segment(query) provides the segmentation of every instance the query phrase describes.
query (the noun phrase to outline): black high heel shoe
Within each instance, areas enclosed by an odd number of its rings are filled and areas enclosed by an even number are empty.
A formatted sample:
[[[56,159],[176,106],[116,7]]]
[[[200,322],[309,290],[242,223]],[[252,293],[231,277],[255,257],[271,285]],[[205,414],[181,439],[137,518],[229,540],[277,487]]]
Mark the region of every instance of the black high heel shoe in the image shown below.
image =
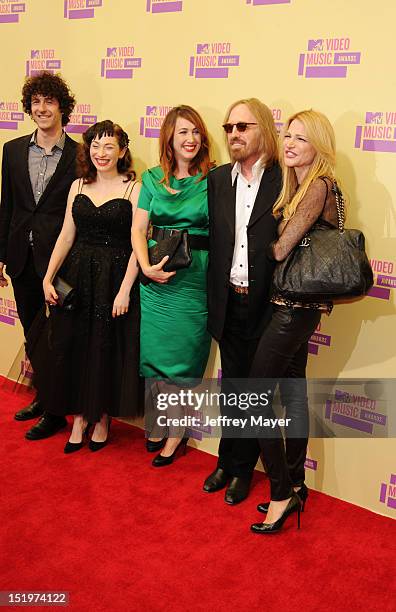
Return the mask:
[[[146,448],[147,452],[156,452],[160,450],[165,446],[167,439],[167,437],[162,438],[164,439],[158,441],[154,441],[147,439],[146,440]]]
[[[69,441],[67,442],[64,448],[64,453],[66,454],[70,454],[75,452],[79,450],[83,447],[85,438],[88,438],[89,432],[91,425],[92,424],[88,423],[87,424],[82,433],[82,438],[81,442],[75,443],[73,443]]]
[[[283,513],[278,520],[272,523],[256,523],[251,525],[251,531],[258,534],[269,534],[276,533],[280,531],[283,525],[286,520],[292,513],[297,512],[297,521],[298,529],[300,529],[301,500],[297,494],[294,491],[286,508]]]
[[[309,494],[309,490],[306,486],[304,482],[301,487],[298,491],[295,491],[296,495],[297,494],[301,501],[302,506],[300,511],[304,512],[305,505],[307,498]],[[268,511],[269,503],[271,502],[264,502],[257,505],[257,510],[262,513],[267,513]]]
[[[108,442],[111,423],[111,417],[109,417],[108,420],[108,427],[106,440],[98,442],[91,440],[93,439],[90,440],[88,445],[89,449],[93,452],[95,452],[103,448],[107,445]]]
[[[181,439],[171,456],[166,457],[159,454],[153,459],[152,464],[155,467],[160,467],[172,464],[176,456],[176,453],[181,449],[184,456],[186,452],[187,445],[189,438],[187,437]]]

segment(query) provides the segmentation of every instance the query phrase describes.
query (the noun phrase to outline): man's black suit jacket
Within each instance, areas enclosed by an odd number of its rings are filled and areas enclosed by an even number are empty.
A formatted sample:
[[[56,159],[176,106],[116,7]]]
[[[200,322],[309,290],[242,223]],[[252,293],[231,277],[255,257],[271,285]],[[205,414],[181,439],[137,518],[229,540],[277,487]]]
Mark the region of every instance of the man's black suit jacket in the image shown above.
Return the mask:
[[[216,340],[220,341],[224,330],[229,290],[229,281],[234,249],[235,238],[236,180],[233,186],[231,179],[232,164],[227,164],[214,169],[208,176],[209,234],[208,303],[208,330]],[[271,314],[269,303],[269,296],[274,265],[266,256],[266,248],[277,236],[277,223],[272,214],[272,208],[280,192],[282,179],[280,166],[277,164],[265,169],[260,185],[247,229],[248,247],[248,258],[249,294],[247,339],[255,338],[260,336]]]
[[[63,223],[69,189],[76,176],[75,162],[77,143],[67,136],[61,157],[54,173],[36,206],[30,179],[28,165],[28,154],[31,134],[7,142],[3,149],[0,218],[0,261],[6,263],[6,273],[14,279],[22,273],[28,256],[30,230],[33,234],[35,272],[42,278],[45,274],[51,254]]]

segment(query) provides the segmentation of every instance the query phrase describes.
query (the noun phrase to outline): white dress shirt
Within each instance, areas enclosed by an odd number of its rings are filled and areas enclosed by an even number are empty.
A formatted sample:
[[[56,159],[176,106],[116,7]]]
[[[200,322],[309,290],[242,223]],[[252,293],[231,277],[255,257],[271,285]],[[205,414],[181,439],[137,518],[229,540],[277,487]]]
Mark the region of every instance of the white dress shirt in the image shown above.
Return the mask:
[[[230,282],[234,285],[248,287],[248,252],[247,229],[257,194],[265,168],[260,158],[252,167],[253,178],[249,181],[243,176],[239,162],[234,163],[231,174],[232,185],[237,179],[236,198],[235,223],[235,240],[233,257],[230,278]]]

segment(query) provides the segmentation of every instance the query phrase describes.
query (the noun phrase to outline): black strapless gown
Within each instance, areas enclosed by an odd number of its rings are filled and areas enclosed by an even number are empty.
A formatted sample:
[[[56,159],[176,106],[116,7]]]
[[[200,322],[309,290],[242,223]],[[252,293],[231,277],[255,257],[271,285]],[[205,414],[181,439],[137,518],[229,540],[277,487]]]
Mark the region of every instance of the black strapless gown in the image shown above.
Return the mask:
[[[113,319],[112,314],[113,303],[125,274],[131,252],[131,239],[132,207],[130,201],[122,198],[112,199],[97,208],[86,194],[78,194],[74,200],[72,212],[77,231],[76,240],[59,273],[77,291],[78,306],[72,313],[57,307],[50,308],[50,315],[48,319],[43,316],[36,322],[28,336],[27,349],[35,374],[35,385],[46,410],[55,414],[82,414],[91,423],[98,422],[104,413],[114,416],[131,417],[143,415],[144,402],[142,381],[139,376],[139,336],[140,312],[138,282],[131,289],[129,312]]]

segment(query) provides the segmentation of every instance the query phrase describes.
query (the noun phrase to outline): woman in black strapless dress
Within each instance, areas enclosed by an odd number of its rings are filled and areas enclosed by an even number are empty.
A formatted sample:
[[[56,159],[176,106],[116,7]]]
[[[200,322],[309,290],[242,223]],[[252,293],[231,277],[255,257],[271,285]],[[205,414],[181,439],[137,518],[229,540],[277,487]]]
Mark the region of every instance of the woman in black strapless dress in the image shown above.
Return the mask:
[[[139,376],[139,294],[136,280],[138,269],[131,245],[131,224],[141,185],[136,183],[128,143],[128,137],[121,127],[110,121],[103,121],[89,128],[84,135],[78,158],[78,169],[81,177],[72,184],[63,226],[52,254],[43,284],[46,301],[50,306],[50,316],[31,356],[36,376],[35,383],[46,407],[54,414],[74,414],[73,430],[64,450],[68,453],[81,449],[89,424],[95,424],[89,445],[92,450],[98,450],[106,444],[111,416],[141,416],[143,409],[142,385]],[[74,311],[68,311],[57,305],[58,296],[52,282],[58,272],[60,277],[76,290],[77,305]]]

